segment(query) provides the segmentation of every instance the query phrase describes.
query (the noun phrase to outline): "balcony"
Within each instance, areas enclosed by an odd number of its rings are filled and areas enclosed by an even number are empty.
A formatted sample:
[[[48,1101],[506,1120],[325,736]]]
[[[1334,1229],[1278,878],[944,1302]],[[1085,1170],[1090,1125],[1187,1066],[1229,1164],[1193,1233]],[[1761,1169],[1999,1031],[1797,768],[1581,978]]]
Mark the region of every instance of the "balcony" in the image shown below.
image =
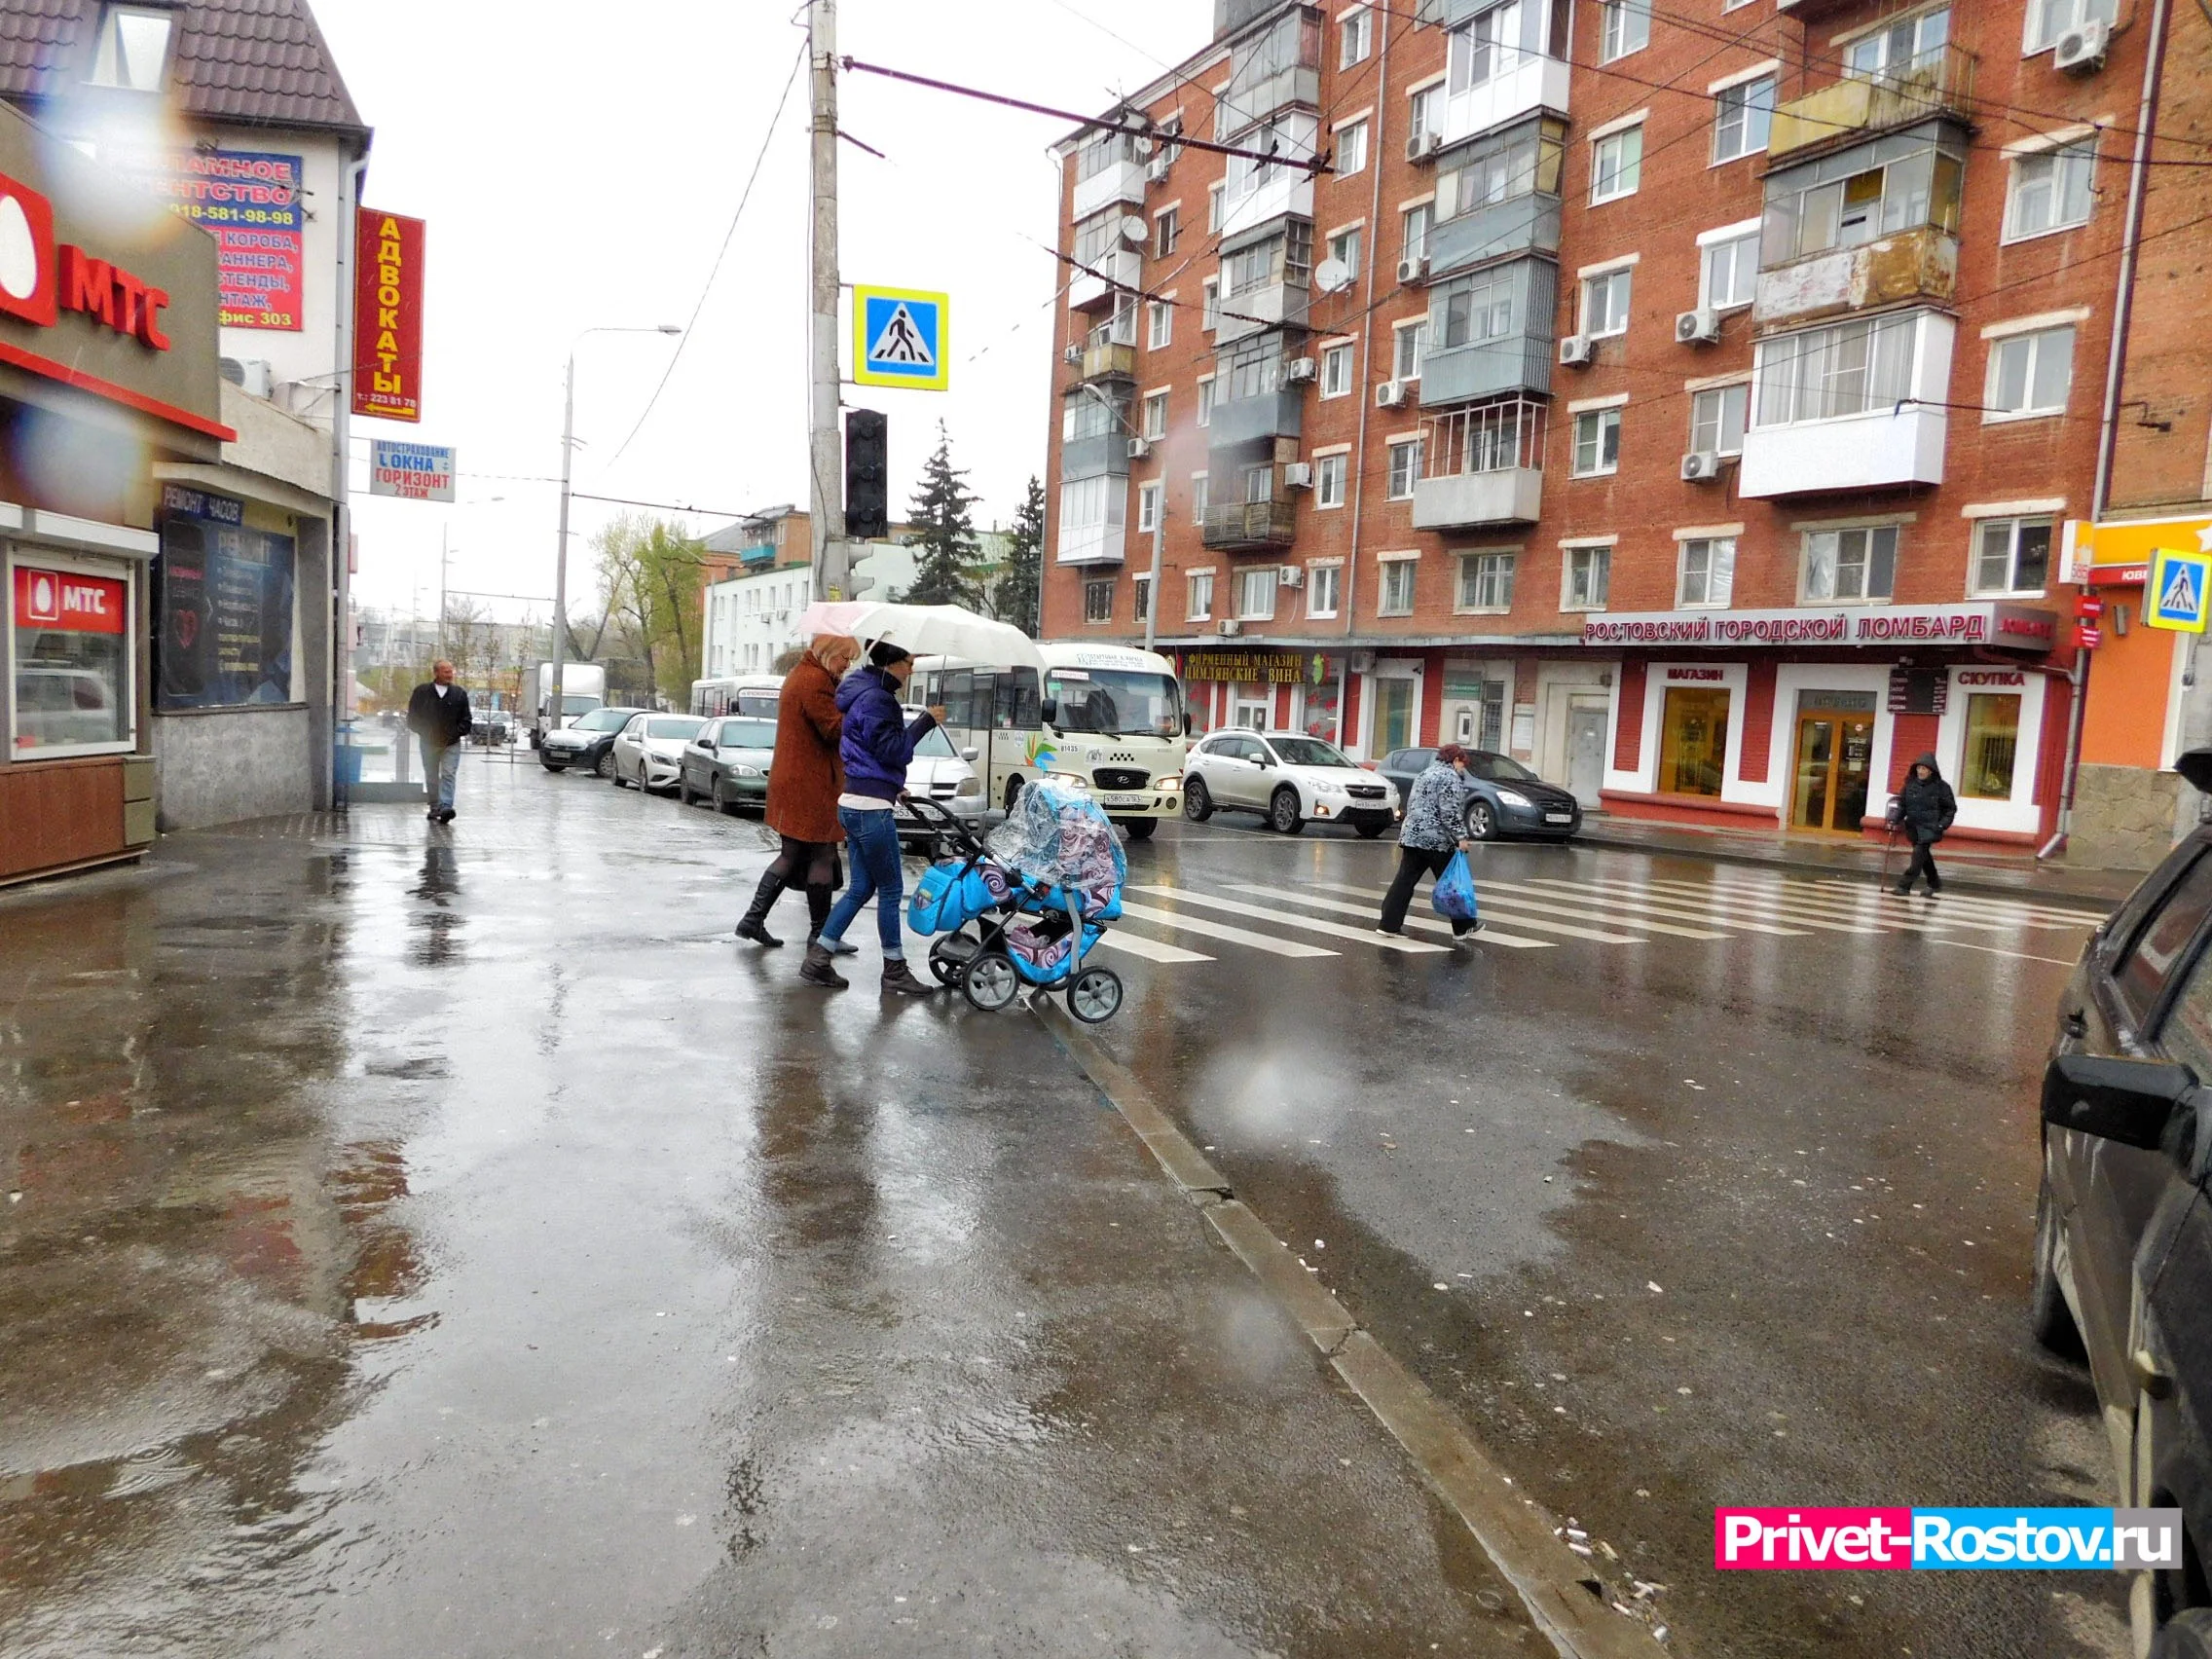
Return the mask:
[[[1834,142],[1846,142],[1947,113],[1970,120],[1976,56],[1948,44],[1914,56],[1896,70],[1865,78],[1852,77],[1776,107],[1767,147],[1771,165],[1786,156]]]
[[[1271,325],[1305,328],[1310,300],[1308,282],[1280,280],[1221,298],[1216,339],[1217,346],[1225,346],[1254,334]]]
[[[1144,203],[1146,187],[1145,164],[1143,160],[1130,156],[1111,161],[1098,171],[1077,182],[1074,188],[1071,220],[1079,221],[1088,218],[1115,203],[1127,203],[1140,208]]]
[[[1751,427],[1746,433],[1736,487],[1740,497],[1769,498],[1941,484],[1948,422],[1945,407],[1957,324],[1940,311],[1888,313],[1763,338],[1756,344]]]
[[[773,565],[778,553],[776,543],[772,540],[762,543],[757,543],[740,548],[738,554],[741,565],[750,568],[766,568]]]
[[[1438,132],[1440,145],[1446,147],[1544,109],[1562,115],[1568,114],[1569,64],[1543,53],[1539,41],[1527,41],[1521,49],[1499,48],[1505,66],[1489,80],[1445,97]],[[1540,28],[1549,8],[1530,6],[1523,8],[1528,27]]]
[[[1958,239],[1936,227],[1927,226],[1852,247],[1833,248],[1758,275],[1752,316],[1759,325],[1802,322],[1825,316],[1917,299],[1948,304],[1957,289]]]
[[[1124,562],[1126,528],[1124,524],[1098,524],[1062,531],[1056,544],[1055,563],[1065,566],[1118,566]]]
[[[1421,363],[1420,401],[1426,409],[1448,408],[1514,391],[1550,393],[1557,350],[1550,323],[1557,313],[1559,268],[1547,257],[1532,257],[1431,285],[1427,346]],[[1521,324],[1517,333],[1472,339],[1458,346],[1442,346],[1455,295],[1479,284],[1490,303],[1474,308],[1479,314],[1497,302],[1510,303],[1512,318]]]
[[[1416,481],[1412,513],[1416,530],[1449,530],[1533,522],[1540,516],[1542,497],[1541,461],[1547,406],[1531,400],[1518,399],[1429,418],[1423,421],[1423,475]]]
[[[1557,196],[1530,193],[1434,225],[1428,235],[1429,280],[1436,280],[1454,272],[1507,255],[1535,251],[1555,254],[1560,246],[1562,203]]]
[[[1134,290],[1141,285],[1141,257],[1135,250],[1125,247],[1117,247],[1098,257],[1082,262],[1087,269],[1078,269],[1068,287],[1068,303],[1071,311],[1088,311],[1111,301],[1119,291]]]
[[[1201,531],[1204,547],[1225,550],[1284,548],[1292,545],[1295,538],[1295,504],[1285,499],[1208,506]]]
[[[1079,361],[1078,380],[1090,382],[1108,379],[1134,379],[1136,356],[1133,345],[1116,342],[1084,346]]]
[[[1129,471],[1129,440],[1124,430],[1117,429],[1101,435],[1064,439],[1061,454],[1062,478],[1069,481],[1103,475],[1125,477]]]
[[[1750,429],[1745,437],[1736,490],[1742,498],[1756,498],[1941,484],[1948,418],[1945,409],[1909,403],[1835,420]]]
[[[1209,449],[1222,452],[1259,440],[1301,435],[1305,394],[1295,388],[1216,402],[1206,433]]]

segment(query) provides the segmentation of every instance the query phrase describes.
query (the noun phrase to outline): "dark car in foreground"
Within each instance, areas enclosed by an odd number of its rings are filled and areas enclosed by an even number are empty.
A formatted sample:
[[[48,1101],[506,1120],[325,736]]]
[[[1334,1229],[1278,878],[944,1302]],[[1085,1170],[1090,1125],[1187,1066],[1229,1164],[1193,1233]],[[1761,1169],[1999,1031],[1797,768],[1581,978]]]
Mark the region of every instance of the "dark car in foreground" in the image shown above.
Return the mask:
[[[1492,840],[1507,834],[1567,840],[1580,830],[1583,814],[1581,804],[1568,790],[1544,782],[1535,772],[1507,756],[1490,751],[1469,751],[1468,779],[1474,784],[1476,797],[1467,804],[1466,832],[1474,840]],[[1426,747],[1396,750],[1385,756],[1377,770],[1397,787],[1400,796],[1409,798],[1413,781],[1434,760],[1436,749]]]
[[[2113,1449],[2121,1506],[2182,1509],[2186,1533],[2181,1561],[2140,1576],[2131,1600],[2137,1644],[2158,1659],[2206,1659],[2212,1651],[2212,1208],[2206,1181],[2212,1165],[2212,826],[2188,837],[2093,936],[2064,993],[2042,1094],[2043,1177],[2038,1199],[2031,1312],[2036,1336],[2047,1348],[2086,1361]],[[2212,749],[2184,755],[2178,768],[2195,788],[2212,791]]]
[[[611,747],[615,738],[635,715],[646,712],[634,708],[600,707],[583,714],[568,726],[544,733],[539,745],[540,761],[548,771],[563,771],[572,767],[604,777],[612,776]]]
[[[730,716],[709,721],[682,750],[676,789],[682,803],[706,799],[720,813],[744,809],[764,810],[777,729],[775,718]]]

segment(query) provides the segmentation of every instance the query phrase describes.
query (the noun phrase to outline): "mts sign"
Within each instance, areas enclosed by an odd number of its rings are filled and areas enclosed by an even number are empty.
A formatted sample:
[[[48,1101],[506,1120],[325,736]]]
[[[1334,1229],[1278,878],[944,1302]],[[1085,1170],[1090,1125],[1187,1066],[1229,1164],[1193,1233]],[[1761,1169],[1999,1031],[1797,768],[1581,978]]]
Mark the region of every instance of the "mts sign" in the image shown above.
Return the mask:
[[[171,343],[161,327],[161,313],[170,303],[169,293],[76,245],[55,241],[52,204],[42,193],[0,173],[0,312],[40,327],[54,327],[62,310],[80,313],[156,350],[167,350]]]

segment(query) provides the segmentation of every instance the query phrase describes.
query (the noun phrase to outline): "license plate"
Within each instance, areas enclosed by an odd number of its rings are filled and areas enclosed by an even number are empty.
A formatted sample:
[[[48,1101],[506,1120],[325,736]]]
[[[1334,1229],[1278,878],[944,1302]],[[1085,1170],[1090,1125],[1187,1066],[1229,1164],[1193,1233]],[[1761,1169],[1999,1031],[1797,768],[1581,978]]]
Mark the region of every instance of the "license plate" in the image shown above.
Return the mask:
[[[1564,812],[1553,812],[1545,814],[1545,822],[1549,824],[1568,824],[1572,822],[1572,814]]]
[[[1151,796],[1128,794],[1108,794],[1100,797],[1101,804],[1108,808],[1148,808],[1153,804]]]

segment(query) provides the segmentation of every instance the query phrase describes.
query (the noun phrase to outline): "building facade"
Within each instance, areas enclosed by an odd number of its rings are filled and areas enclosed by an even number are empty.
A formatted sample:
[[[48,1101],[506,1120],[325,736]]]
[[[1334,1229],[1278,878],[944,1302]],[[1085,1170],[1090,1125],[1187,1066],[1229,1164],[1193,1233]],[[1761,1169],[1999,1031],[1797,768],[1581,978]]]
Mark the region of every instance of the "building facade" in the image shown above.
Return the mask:
[[[1049,484],[1047,635],[1142,640],[1157,585],[1157,640],[1180,658],[1198,722],[1300,726],[1364,756],[1449,739],[1508,752],[1612,813],[1850,835],[1871,831],[1914,757],[1933,751],[1960,793],[1959,834],[2035,846],[2058,826],[2075,703],[2075,562],[2095,512],[2115,303],[2150,16],[2092,0],[1901,8],[1861,0],[1641,5],[1626,0],[1440,0],[1390,8],[1217,1],[1214,42],[1105,119],[1062,143],[1063,294]]]

